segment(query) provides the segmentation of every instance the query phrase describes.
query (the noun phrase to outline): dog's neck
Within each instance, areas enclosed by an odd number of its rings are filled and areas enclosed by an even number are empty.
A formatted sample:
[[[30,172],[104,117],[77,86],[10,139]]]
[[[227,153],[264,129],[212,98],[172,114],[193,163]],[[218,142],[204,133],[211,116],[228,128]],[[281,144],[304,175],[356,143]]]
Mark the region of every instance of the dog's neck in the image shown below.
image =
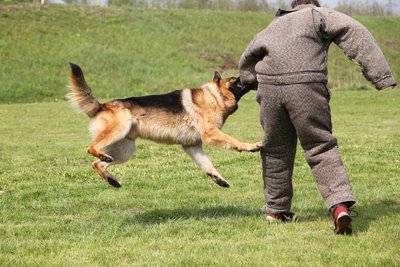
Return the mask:
[[[218,87],[218,88],[221,95],[224,100],[225,108],[227,116],[228,116],[235,112],[238,108],[236,97],[230,89],[223,86]]]

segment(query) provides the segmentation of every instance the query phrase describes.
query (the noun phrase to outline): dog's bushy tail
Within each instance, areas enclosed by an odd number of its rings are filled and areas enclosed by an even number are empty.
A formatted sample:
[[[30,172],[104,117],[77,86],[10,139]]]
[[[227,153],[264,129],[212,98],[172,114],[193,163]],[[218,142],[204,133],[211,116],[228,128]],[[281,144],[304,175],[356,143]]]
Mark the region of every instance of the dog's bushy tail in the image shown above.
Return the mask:
[[[90,88],[87,84],[84,77],[83,73],[80,67],[76,64],[70,63],[71,70],[70,79],[70,84],[71,92],[67,96],[70,103],[80,112],[87,114],[92,119],[98,112],[101,107],[101,105],[95,97],[93,97],[92,92]]]

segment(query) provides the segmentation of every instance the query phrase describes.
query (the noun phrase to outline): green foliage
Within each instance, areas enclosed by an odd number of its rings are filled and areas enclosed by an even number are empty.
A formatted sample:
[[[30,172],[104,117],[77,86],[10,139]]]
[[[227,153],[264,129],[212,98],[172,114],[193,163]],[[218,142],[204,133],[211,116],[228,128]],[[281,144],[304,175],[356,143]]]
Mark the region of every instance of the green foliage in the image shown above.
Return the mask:
[[[239,0],[238,3],[237,9],[243,11],[255,11],[260,10],[264,11],[268,10],[268,3],[265,1],[249,0]]]
[[[82,65],[89,83],[93,88],[96,96],[108,98],[163,92],[179,88],[197,86],[212,79],[214,70],[219,69],[227,73],[236,74],[236,66],[225,66],[226,58],[236,63],[242,51],[257,29],[261,29],[272,16],[267,14],[252,17],[244,13],[227,13],[211,11],[128,9],[111,8],[107,9],[78,6],[42,6],[31,5],[15,7],[3,5],[0,17],[0,47],[1,53],[0,78],[0,102],[26,102],[62,99],[65,93],[69,70],[68,61]],[[249,19],[255,26],[253,33],[239,25],[248,23]],[[247,41],[237,43],[238,38]]]
[[[350,0],[352,1],[346,0],[343,0],[339,1],[337,6],[335,9],[351,16],[356,15],[365,15],[380,16],[384,16],[387,12],[384,5],[379,5],[379,1],[375,0],[369,1],[371,0],[358,1]]]
[[[137,152],[132,160],[123,165],[110,168],[123,184],[122,189],[116,190],[100,179],[90,166],[93,158],[84,151],[91,139],[85,130],[89,118],[75,112],[65,103],[18,104],[0,104],[0,192],[0,266],[316,266],[400,266],[398,251],[400,244],[400,198],[398,193],[400,165],[400,95],[398,90],[375,91],[346,89],[333,91],[332,106],[334,133],[338,138],[344,162],[350,175],[355,195],[359,202],[356,207],[359,213],[354,219],[354,237],[334,236],[330,217],[326,211],[300,147],[295,161],[293,210],[300,219],[299,223],[282,225],[268,224],[259,209],[264,204],[259,153],[238,153],[206,146],[206,151],[221,174],[231,182],[232,188],[226,189],[220,188],[204,175],[178,146],[161,145],[141,140],[137,140]],[[239,104],[239,111],[229,118],[223,132],[252,143],[261,139],[261,131],[258,120],[258,109],[254,93],[249,93]]]
[[[110,98],[159,93],[181,88],[197,86],[211,79],[215,69],[221,70],[224,75],[237,75],[236,65],[243,51],[256,33],[262,30],[273,18],[273,14],[254,12],[228,12],[205,10],[173,10],[87,7],[83,6],[37,5],[0,5],[0,103],[51,101],[62,100],[67,90],[69,67],[67,62],[73,62],[81,65],[88,81],[97,97]],[[370,29],[387,57],[396,78],[400,78],[400,17],[357,17],[365,26]],[[359,86],[367,83],[360,73],[358,66],[346,59],[338,49],[333,48],[329,58],[330,83],[332,87]]]
[[[0,0],[0,4],[4,4],[15,3],[28,3],[32,1],[29,0]]]

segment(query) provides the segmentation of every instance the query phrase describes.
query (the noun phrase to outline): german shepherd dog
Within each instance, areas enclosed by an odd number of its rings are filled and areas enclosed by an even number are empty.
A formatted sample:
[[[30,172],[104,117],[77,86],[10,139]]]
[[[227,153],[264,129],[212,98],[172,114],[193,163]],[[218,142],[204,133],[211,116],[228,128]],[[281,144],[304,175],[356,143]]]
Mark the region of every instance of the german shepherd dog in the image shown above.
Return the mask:
[[[222,79],[219,73],[215,72],[213,80],[198,88],[192,89],[177,90],[163,95],[153,95],[113,100],[103,104],[93,97],[91,90],[86,82],[81,68],[77,65],[70,63],[71,70],[70,77],[70,85],[71,91],[67,96],[71,104],[80,112],[85,113],[90,117],[89,130],[95,141],[87,147],[87,152],[97,158],[92,164],[93,169],[105,180],[114,187],[122,187],[115,177],[106,170],[109,166],[126,162],[135,151],[135,139],[139,137],[161,143],[181,145],[183,149],[214,182],[223,187],[229,187],[229,183],[220,175],[202,149],[202,143],[209,144],[228,149],[253,152],[261,150],[261,143],[250,144],[242,142],[220,131],[220,130],[228,116],[236,111],[238,107],[237,103],[242,96],[251,89],[242,87],[239,78],[233,77]]]

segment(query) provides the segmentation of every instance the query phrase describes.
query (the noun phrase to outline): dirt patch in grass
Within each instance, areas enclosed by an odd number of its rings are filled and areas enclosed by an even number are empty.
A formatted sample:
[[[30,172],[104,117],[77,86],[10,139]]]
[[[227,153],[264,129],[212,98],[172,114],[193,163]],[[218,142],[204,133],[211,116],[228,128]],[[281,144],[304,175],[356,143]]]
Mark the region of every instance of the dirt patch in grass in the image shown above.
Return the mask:
[[[238,69],[238,62],[237,60],[232,54],[228,53],[220,54],[212,52],[205,52],[200,54],[200,58],[207,61],[211,62],[215,64],[217,69],[221,71],[234,70]]]
[[[391,50],[398,51],[400,51],[400,47],[399,43],[398,43],[394,41],[387,40],[386,42],[385,40],[385,46]]]

